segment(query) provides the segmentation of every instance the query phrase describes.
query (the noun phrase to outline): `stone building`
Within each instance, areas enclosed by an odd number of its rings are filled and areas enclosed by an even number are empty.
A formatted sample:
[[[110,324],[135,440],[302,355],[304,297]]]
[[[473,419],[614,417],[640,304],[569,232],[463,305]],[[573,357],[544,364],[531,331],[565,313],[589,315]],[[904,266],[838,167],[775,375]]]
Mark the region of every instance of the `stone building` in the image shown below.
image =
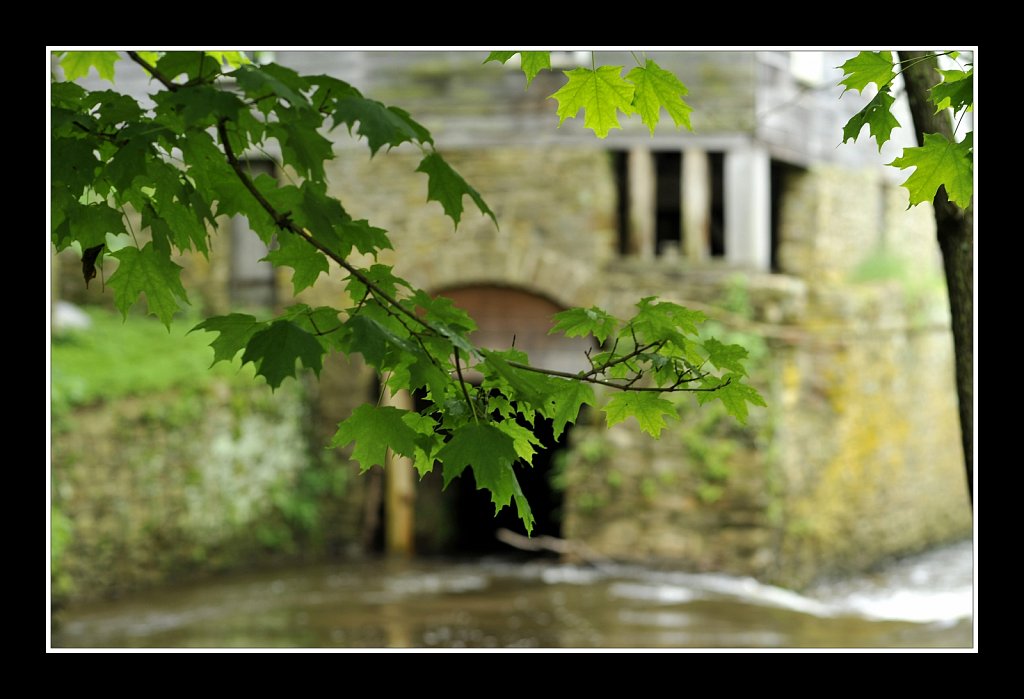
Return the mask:
[[[332,189],[350,212],[388,230],[398,252],[383,259],[416,286],[452,297],[477,318],[482,345],[523,347],[542,366],[574,361],[566,348],[546,336],[551,314],[566,307],[597,305],[623,316],[640,297],[655,295],[703,310],[717,321],[716,333],[752,348],[755,381],[769,404],[742,427],[713,409],[680,403],[681,420],[655,442],[630,421],[609,429],[591,412],[521,480],[538,516],[538,533],[569,538],[583,557],[660,560],[688,568],[724,570],[797,586],[825,573],[865,568],[881,560],[970,534],[971,519],[962,472],[948,315],[930,212],[923,206],[909,211],[898,173],[881,166],[897,143],[878,154],[870,142],[839,146],[844,121],[864,104],[856,93],[837,100],[842,54],[767,52],[707,52],[651,54],[689,87],[694,132],[679,131],[664,123],[653,136],[635,118],[600,142],[576,118],[556,128],[555,104],[546,98],[560,86],[561,75],[541,72],[527,91],[515,66],[482,65],[482,53],[440,52],[280,52],[273,59],[302,73],[330,73],[385,103],[401,105],[432,131],[439,150],[486,199],[501,224],[467,213],[456,232],[437,204],[426,204],[426,180],[415,172],[418,150],[401,148],[369,158],[365,145],[337,131],[336,158],[327,164]],[[515,523],[491,516],[489,500],[465,477],[442,494],[439,477],[415,487],[409,467],[395,464],[354,480],[337,527],[352,545],[433,551],[482,551],[494,546],[494,529]],[[209,264],[194,262],[187,269],[212,312],[251,304],[281,305],[291,301],[287,280],[259,263],[258,242],[241,219],[230,223]],[[322,442],[355,405],[377,396],[379,382],[356,358],[329,361],[317,390]],[[342,284],[336,274],[302,295],[305,302],[337,303]],[[557,51],[552,58],[559,68],[574,68],[584,56]],[[600,63],[632,65],[630,53],[600,53]]]

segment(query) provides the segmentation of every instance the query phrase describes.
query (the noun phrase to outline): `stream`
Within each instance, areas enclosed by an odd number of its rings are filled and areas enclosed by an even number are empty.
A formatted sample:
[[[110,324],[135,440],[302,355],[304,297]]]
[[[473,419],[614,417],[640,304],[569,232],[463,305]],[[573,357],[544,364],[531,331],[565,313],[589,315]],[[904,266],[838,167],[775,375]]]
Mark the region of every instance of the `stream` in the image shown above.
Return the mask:
[[[488,558],[472,562],[429,560],[374,560],[228,576],[170,588],[150,590],[111,601],[63,609],[51,638],[52,647],[209,648],[634,648],[776,648],[863,647],[962,648],[974,645],[973,548],[969,541],[890,564],[875,573],[816,586],[801,594],[730,575],[668,572],[630,565],[577,566],[546,559]]]

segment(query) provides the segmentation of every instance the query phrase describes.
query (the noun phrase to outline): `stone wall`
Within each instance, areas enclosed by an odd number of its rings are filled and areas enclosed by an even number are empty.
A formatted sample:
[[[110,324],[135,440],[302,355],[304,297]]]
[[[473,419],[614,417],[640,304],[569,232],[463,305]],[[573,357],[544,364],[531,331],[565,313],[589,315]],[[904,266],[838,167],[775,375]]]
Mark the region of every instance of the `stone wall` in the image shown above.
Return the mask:
[[[784,511],[780,578],[803,584],[823,572],[863,570],[885,557],[904,554],[970,535],[972,522],[963,469],[947,307],[939,294],[924,299],[904,291],[897,282],[819,292],[807,321],[807,339],[780,357],[781,388],[776,440],[784,448],[779,459]]]
[[[616,188],[608,156],[576,120],[555,131],[541,75],[528,95],[520,98],[522,75],[509,70],[490,93],[473,88],[486,70],[449,54],[432,63],[400,56],[372,62],[364,55],[344,74],[376,97],[391,99],[386,85],[411,64],[415,70],[398,87],[419,86],[423,119],[433,125],[444,156],[493,207],[502,228],[479,214],[469,199],[457,232],[437,203],[426,203],[427,176],[414,172],[422,153],[408,146],[374,157],[340,133],[336,158],[326,164],[331,188],[351,214],[388,230],[397,250],[379,257],[416,285],[431,291],[476,284],[514,287],[566,306],[597,304],[626,317],[637,299],[652,294],[705,310],[722,321],[718,333],[759,351],[755,378],[769,404],[742,428],[712,409],[680,404],[681,420],[654,442],[630,421],[607,431],[594,412],[575,429],[567,466],[565,534],[610,557],[664,559],[680,566],[753,574],[795,586],[826,572],[868,567],[882,558],[968,534],[971,524],[961,472],[948,324],[933,229],[926,206],[906,211],[906,193],[877,171],[819,165],[786,174],[778,214],[778,276],[730,270],[717,260],[696,267],[683,259],[625,260],[616,253]],[[214,443],[241,455],[253,430],[275,436],[290,420],[264,412],[265,423],[246,423],[226,396],[210,395],[201,403],[222,418],[205,421],[190,433],[170,430],[131,400],[109,413],[84,411],[81,436],[58,436],[54,448],[55,501],[73,517],[76,531],[67,550],[69,570],[91,590],[144,582],[118,570],[117,559],[134,559],[140,571],[175,571],[190,562],[178,552],[162,560],[160,540],[173,539],[208,557],[233,535],[242,536],[258,507],[226,512],[226,530],[203,517],[217,509],[229,468]],[[756,63],[747,56],[691,56],[684,66],[720,110],[702,104],[695,117],[712,136],[704,146],[721,151],[754,128]],[[314,401],[314,446],[323,445],[353,408],[376,395],[374,374],[355,358],[328,360]],[[378,511],[380,469],[353,480],[331,527],[339,547],[359,548]],[[220,237],[209,264],[198,257],[186,264],[185,278],[205,307],[216,312],[227,310],[225,237]],[[343,276],[332,263],[332,273],[297,299],[306,303],[346,306]],[[637,124],[605,143],[616,148],[637,142],[679,150],[692,137],[665,130],[653,142]],[[292,462],[262,463],[272,450],[251,456],[284,484],[301,468]],[[238,475],[255,477],[254,504],[272,484],[241,466]],[[354,475],[358,468],[336,450],[325,457]],[[486,131],[492,111],[510,114],[493,133]],[[287,58],[297,67],[322,58],[296,52]],[[290,304],[288,270],[278,274],[282,298]],[[879,252],[903,261],[899,269],[878,265]],[[74,259],[60,267],[81,286]],[[143,466],[115,471],[113,464],[132,458]],[[287,412],[290,398],[281,390],[272,400]],[[95,282],[85,300],[99,294]]]
[[[691,268],[683,260],[617,261],[606,268],[597,303],[623,316],[635,299],[652,293],[707,312],[724,326],[710,330],[752,349],[752,377],[770,407],[752,410],[749,426],[741,427],[709,406],[698,409],[682,400],[679,420],[654,442],[629,422],[609,430],[594,416],[575,431],[567,471],[566,535],[609,557],[663,561],[688,568],[723,570],[799,587],[822,575],[868,568],[881,560],[970,535],[972,525],[959,442],[948,313],[933,230],[926,210],[905,211],[906,195],[868,173],[822,168],[790,175],[782,198],[780,263],[788,275],[755,275],[717,267]],[[902,263],[858,281],[879,250]]]
[[[906,189],[897,186],[875,169],[851,170],[834,166],[819,165],[806,170],[792,172],[784,179],[779,214],[780,239],[777,263],[781,272],[804,277],[815,287],[847,282],[861,264],[879,252],[888,252],[912,262],[918,275],[941,275],[941,260],[935,237],[933,220],[928,206],[918,206],[908,210],[908,194]]]
[[[457,231],[437,203],[426,203],[427,177],[414,171],[422,154],[401,150],[370,159],[364,151],[342,151],[327,166],[331,187],[351,214],[387,230],[398,253],[388,251],[379,256],[382,262],[395,265],[395,272],[428,291],[470,284],[494,284],[516,286],[539,293],[563,304],[583,303],[594,294],[595,273],[613,257],[615,247],[614,184],[608,154],[598,149],[508,147],[483,150],[445,152],[450,163],[479,191],[496,214],[500,227],[478,212],[468,197],[463,200],[466,208]]]
[[[707,312],[714,319],[705,329],[722,340],[741,343],[751,351],[750,370],[770,409],[752,409],[747,426],[740,425],[715,403],[699,407],[691,395],[676,394],[679,421],[672,421],[657,441],[642,433],[632,419],[608,430],[601,415],[593,413],[572,433],[572,448],[567,465],[565,537],[583,542],[596,553],[618,559],[655,561],[696,570],[717,570],[771,578],[779,556],[782,507],[775,422],[778,403],[773,378],[778,352],[795,341],[806,309],[806,283],[783,275],[743,274],[721,269],[688,270],[677,261],[657,261],[638,276],[635,261],[613,265],[603,301],[624,316],[638,297],[651,294]]]
[[[752,377],[770,407],[752,410],[748,426],[742,428],[712,404],[700,408],[684,398],[679,404],[680,418],[656,441],[642,434],[632,421],[608,430],[597,415],[575,430],[567,470],[565,535],[613,558],[660,560],[687,568],[733,572],[798,587],[826,574],[866,569],[882,560],[970,535],[971,521],[960,450],[947,311],[940,297],[908,298],[897,284],[848,287],[817,293],[818,302],[810,306],[801,281],[778,276],[744,279],[754,313],[753,322],[743,322],[726,312],[713,314],[743,334],[729,337],[756,352]],[[718,290],[683,284],[663,295],[694,307],[725,300],[731,282],[723,281]],[[643,287],[632,289],[632,296],[655,292],[650,273]],[[765,316],[777,316],[782,323],[763,323]]]
[[[260,527],[271,515],[280,496],[294,488],[300,475],[312,462],[303,427],[308,415],[300,385],[288,381],[272,395],[262,384],[211,380],[205,388],[125,398],[81,407],[61,416],[54,426],[51,468],[53,508],[67,535],[55,563],[56,586],[65,594],[84,599],[166,581],[198,569],[213,570],[247,561],[267,546]]]
[[[716,260],[696,266],[679,257],[642,260],[620,257],[616,251],[614,182],[606,155],[591,149],[506,147],[448,153],[450,160],[483,194],[503,223],[500,231],[469,207],[457,232],[435,204],[424,205],[426,181],[411,175],[418,153],[394,153],[372,159],[345,149],[330,166],[331,181],[350,212],[388,229],[398,251],[380,257],[417,285],[432,290],[476,284],[505,285],[547,297],[564,306],[597,304],[620,316],[629,316],[637,299],[652,294],[706,311],[722,323],[711,331],[758,352],[755,378],[770,407],[754,411],[744,428],[713,406],[698,408],[684,396],[680,401],[680,419],[656,442],[640,432],[632,421],[608,430],[595,412],[575,429],[564,472],[566,484],[564,535],[608,557],[665,561],[677,566],[742,573],[797,587],[832,571],[863,569],[882,559],[969,534],[971,519],[962,485],[947,319],[937,275],[940,269],[926,210],[906,211],[905,194],[875,173],[824,166],[788,173],[779,203],[780,265],[787,274],[755,274],[730,268]],[[878,252],[912,262],[910,274],[861,284],[856,277]],[[359,368],[355,378],[324,373],[348,402],[371,389],[372,377]],[[309,303],[331,303],[343,291],[333,280],[302,297]],[[375,472],[360,478],[352,497],[375,497]],[[347,414],[353,404],[330,416],[330,426]]]
[[[388,229],[397,250],[380,257],[413,283],[431,291],[477,284],[509,286],[547,298],[562,306],[595,304],[627,317],[637,299],[652,294],[706,311],[721,323],[713,332],[757,351],[755,378],[770,407],[754,411],[744,428],[712,406],[697,408],[683,396],[679,420],[656,442],[640,432],[631,420],[608,431],[595,411],[575,429],[567,460],[564,534],[609,557],[666,561],[675,566],[743,573],[797,587],[832,571],[863,569],[880,560],[969,534],[971,521],[961,474],[947,313],[942,297],[937,255],[925,209],[905,210],[905,194],[874,174],[825,166],[786,174],[779,216],[779,264],[785,274],[754,274],[729,268],[716,259],[697,266],[677,257],[638,261],[617,254],[614,181],[607,154],[596,149],[506,147],[447,153],[449,160],[485,197],[500,218],[500,230],[469,206],[456,232],[437,204],[425,204],[426,178],[414,172],[419,153],[402,151],[370,159],[360,150],[343,149],[328,165],[332,186],[351,214]],[[144,581],[118,579],[113,564],[90,568],[85,561],[135,560],[137,570],[167,571],[191,564],[178,553],[158,555],[160,536],[188,542],[200,558],[218,557],[218,545],[192,514],[181,520],[166,513],[199,511],[216,500],[218,479],[176,466],[121,472],[119,490],[168,492],[157,508],[113,504],[114,494],[90,491],[83,484],[113,482],[79,445],[106,440],[98,436],[67,445],[72,470],[55,469],[60,504],[75,507],[68,493],[92,493],[84,531],[68,551],[91,590]],[[312,442],[322,458],[348,475],[348,485],[325,524],[333,551],[365,550],[378,527],[383,474],[379,468],[360,476],[344,450],[318,451],[357,405],[376,398],[376,377],[357,358],[330,358],[314,391]],[[226,253],[185,264],[208,308],[222,310]],[[310,304],[346,305],[343,276],[337,269],[297,299]],[[899,274],[862,284],[856,278],[879,251],[913,264]],[[186,499],[188,489],[213,488],[212,500]],[[105,419],[142,430],[137,415]],[[289,286],[286,270],[279,275],[284,300]],[[246,516],[231,515],[231,533]],[[424,497],[420,516],[433,500]]]

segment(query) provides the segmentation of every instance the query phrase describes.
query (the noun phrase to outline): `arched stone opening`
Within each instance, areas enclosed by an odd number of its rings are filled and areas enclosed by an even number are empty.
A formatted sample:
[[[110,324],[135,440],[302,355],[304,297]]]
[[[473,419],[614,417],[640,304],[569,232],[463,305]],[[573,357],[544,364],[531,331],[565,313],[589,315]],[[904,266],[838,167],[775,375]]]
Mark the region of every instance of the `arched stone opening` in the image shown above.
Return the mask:
[[[564,308],[548,298],[519,288],[483,284],[440,290],[438,294],[451,298],[457,306],[468,311],[479,326],[471,338],[476,344],[492,349],[506,349],[513,346],[527,353],[534,365],[561,371],[577,371],[586,366],[585,351],[592,346],[588,339],[548,335],[553,323],[552,316]],[[455,555],[479,555],[512,551],[496,539],[497,529],[505,528],[520,533],[524,531],[514,506],[506,507],[496,516],[489,492],[478,490],[469,469],[442,492],[440,468],[425,477],[423,487],[417,489],[415,539],[417,553]],[[531,467],[516,465],[516,475],[536,519],[534,535],[561,535],[563,493],[558,482],[559,461],[568,443],[568,429],[555,441],[550,421],[538,415],[532,428],[542,443]]]

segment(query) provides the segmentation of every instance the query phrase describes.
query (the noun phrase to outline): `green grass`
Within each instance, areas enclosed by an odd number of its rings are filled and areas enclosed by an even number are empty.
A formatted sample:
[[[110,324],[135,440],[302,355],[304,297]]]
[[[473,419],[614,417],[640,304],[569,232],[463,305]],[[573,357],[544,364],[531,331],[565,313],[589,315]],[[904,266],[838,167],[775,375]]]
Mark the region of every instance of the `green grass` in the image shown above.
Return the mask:
[[[222,363],[210,368],[214,353],[208,346],[216,334],[199,331],[188,334],[188,330],[195,325],[195,319],[175,319],[170,332],[154,318],[130,315],[125,322],[118,313],[92,307],[87,310],[93,324],[88,330],[69,330],[54,334],[51,349],[51,393],[54,409],[125,396],[144,394],[182,387],[202,387],[217,377],[235,376],[239,365]],[[252,381],[251,367],[243,372]]]

